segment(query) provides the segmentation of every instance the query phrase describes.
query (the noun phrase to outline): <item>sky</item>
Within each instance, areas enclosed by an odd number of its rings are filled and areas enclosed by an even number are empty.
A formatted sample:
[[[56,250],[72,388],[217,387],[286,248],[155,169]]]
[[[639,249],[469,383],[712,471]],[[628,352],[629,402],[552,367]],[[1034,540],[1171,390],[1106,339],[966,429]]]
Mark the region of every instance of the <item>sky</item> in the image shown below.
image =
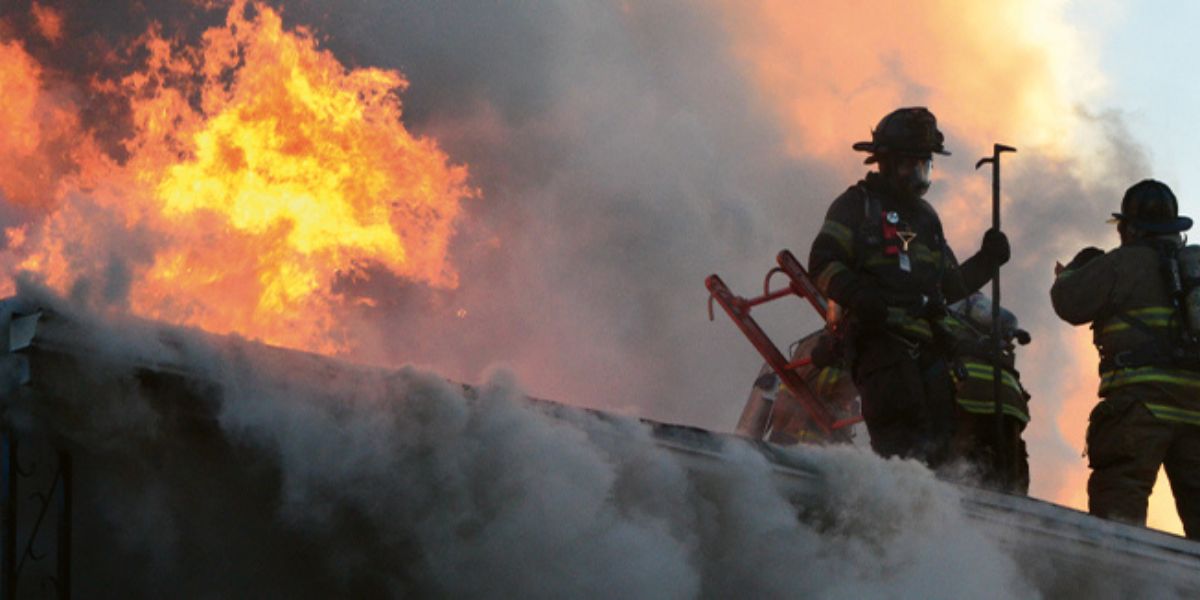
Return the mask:
[[[706,319],[704,277],[716,272],[739,294],[753,293],[781,247],[805,256],[830,201],[865,173],[861,155],[849,148],[896,106],[927,105],[937,114],[952,156],[938,158],[930,198],[960,259],[972,255],[989,220],[990,181],[972,165],[998,141],[1019,148],[1004,160],[1004,222],[1015,251],[1004,272],[1005,300],[1035,337],[1018,361],[1032,395],[1033,495],[1076,507],[1086,505],[1083,433],[1095,396],[1095,355],[1086,331],[1062,324],[1048,308],[1053,266],[1087,245],[1114,246],[1116,236],[1104,221],[1127,186],[1149,176],[1173,186],[1185,211],[1200,215],[1189,122],[1198,84],[1186,76],[1191,17],[1164,3],[1036,2],[801,3],[780,1],[421,2],[292,0],[268,2],[282,17],[259,19],[260,7],[225,15],[229,2],[124,3],[99,9],[89,2],[16,0],[0,5],[0,82],[22,91],[0,101],[0,115],[15,125],[0,132],[0,222],[6,233],[0,264],[7,273],[30,272],[76,302],[382,365],[414,364],[462,381],[481,381],[497,368],[511,370],[531,395],[729,432],[761,362],[730,322]],[[799,301],[756,312],[777,341],[796,339],[819,325],[816,315]],[[309,221],[314,181],[347,196],[333,214],[349,228],[338,232]],[[1167,494],[1155,495],[1150,524],[1178,531]]]
[[[1188,61],[1200,46],[1190,24],[1200,17],[1200,7],[1187,3],[1153,0],[1147,2],[1127,3],[1105,2],[1100,3],[1080,2],[1071,4],[1069,10],[1085,33],[1094,39],[1100,67],[1107,81],[1104,97],[1113,110],[1121,111],[1131,136],[1141,141],[1154,167],[1155,176],[1172,187],[1181,203],[1181,213],[1200,215],[1200,181],[1195,168],[1200,158],[1196,142],[1196,128],[1187,117],[1200,100],[1200,81],[1188,75]]]

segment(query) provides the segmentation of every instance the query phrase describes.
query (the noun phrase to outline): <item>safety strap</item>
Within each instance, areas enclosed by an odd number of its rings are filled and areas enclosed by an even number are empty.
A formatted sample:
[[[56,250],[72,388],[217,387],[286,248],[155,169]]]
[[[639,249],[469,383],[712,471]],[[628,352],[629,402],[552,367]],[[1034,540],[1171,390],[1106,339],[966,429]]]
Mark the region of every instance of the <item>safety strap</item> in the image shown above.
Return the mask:
[[[867,258],[867,249],[878,247],[882,245],[882,208],[880,200],[870,192],[863,183],[859,182],[856,186],[863,197],[864,218],[856,233],[854,242],[856,246],[854,270],[856,274],[861,272]]]
[[[1102,374],[1118,368],[1131,368],[1151,366],[1172,367],[1196,370],[1200,367],[1200,362],[1195,359],[1198,349],[1182,347],[1173,336],[1169,326],[1165,338],[1162,331],[1157,331],[1144,321],[1124,311],[1112,316],[1150,337],[1149,341],[1135,348],[1110,356],[1102,356],[1099,369]],[[1169,279],[1173,276],[1170,264],[1175,250],[1173,246],[1150,239],[1134,241],[1133,244],[1149,247],[1156,251],[1163,277]],[[1177,298],[1173,296],[1170,299],[1174,309],[1175,318],[1180,317],[1180,308]],[[1166,284],[1171,287],[1169,280]]]
[[[863,220],[854,235],[855,252],[854,269],[855,273],[861,273],[870,253],[883,246],[883,215],[882,204],[879,198],[871,192],[861,180],[856,186],[863,199]],[[946,271],[949,252],[941,222],[934,216],[934,224],[937,238],[934,242],[941,245],[935,281],[939,287]],[[903,308],[910,316],[914,316],[910,307],[905,307],[900,304],[898,308]],[[931,298],[927,301],[941,302],[943,298]],[[889,306],[898,306],[889,300]]]
[[[1152,338],[1158,338],[1157,341],[1162,342],[1160,332],[1156,331],[1144,321],[1126,312],[1118,312],[1115,316],[1132,327]]]
[[[1099,367],[1100,373],[1104,373],[1120,368],[1133,368],[1149,366],[1174,366],[1178,362],[1169,340],[1164,340],[1161,333],[1155,330],[1144,321],[1126,312],[1119,312],[1112,316],[1123,321],[1131,327],[1149,336],[1151,340],[1133,349],[1102,357]]]

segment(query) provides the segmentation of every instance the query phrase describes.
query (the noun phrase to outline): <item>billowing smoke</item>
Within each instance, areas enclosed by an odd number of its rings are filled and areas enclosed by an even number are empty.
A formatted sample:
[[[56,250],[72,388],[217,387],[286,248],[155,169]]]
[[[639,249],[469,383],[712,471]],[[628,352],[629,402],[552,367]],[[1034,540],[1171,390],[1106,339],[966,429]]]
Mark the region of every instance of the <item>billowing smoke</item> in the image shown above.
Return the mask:
[[[42,326],[45,339],[72,339],[70,376],[35,381],[39,401],[20,408],[54,416],[55,431],[76,448],[77,498],[86,498],[87,513],[77,516],[75,588],[81,594],[120,597],[286,595],[290,597],[651,597],[984,598],[1038,597],[1012,557],[964,517],[957,492],[914,462],[887,461],[849,449],[810,449],[802,458],[825,475],[812,481],[799,507],[786,495],[774,469],[758,451],[732,438],[722,441],[721,462],[672,452],[657,444],[645,423],[529,403],[507,373],[497,372],[470,394],[433,373],[412,369],[372,370],[322,358],[111,317],[98,321],[32,289],[23,298],[50,310]]]
[[[707,272],[718,272],[739,291],[753,293],[779,247],[805,253],[829,201],[861,174],[860,156],[847,149],[895,105],[929,104],[940,116],[954,157],[938,160],[939,179],[932,194],[960,259],[971,255],[990,220],[990,179],[971,167],[997,141],[1019,146],[1019,153],[1004,157],[1004,224],[1014,244],[1014,262],[1004,270],[1004,297],[1036,339],[1021,361],[1034,399],[1031,431],[1035,493],[1078,504],[1084,465],[1078,456],[1087,412],[1094,401],[1094,352],[1049,311],[1048,294],[1055,260],[1067,261],[1082,245],[1116,243],[1102,221],[1128,184],[1154,173],[1116,114],[1088,107],[1095,72],[1059,15],[1031,3],[994,7],[926,6],[867,11],[852,4],[822,10],[790,4],[712,3],[703,10],[671,3],[565,6],[553,11],[477,7],[468,14],[363,2],[324,21],[334,46],[371,63],[394,64],[413,77],[408,113],[466,161],[487,190],[469,232],[498,242],[465,281],[459,300],[474,315],[504,318],[511,328],[498,332],[487,326],[466,354],[456,336],[431,355],[470,356],[473,370],[497,358],[509,361],[538,392],[595,406],[630,407],[637,412],[727,430],[758,358],[727,323],[706,324],[699,283]],[[762,313],[780,343],[819,323],[804,305]],[[481,302],[470,289],[494,272],[506,274]],[[485,67],[466,58],[488,56]]]
[[[466,165],[481,198],[466,205],[449,257],[460,275],[457,289],[433,289],[369,266],[338,279],[334,290],[347,300],[339,314],[356,345],[349,358],[387,364],[416,363],[456,379],[475,381],[492,365],[506,364],[535,395],[722,430],[730,430],[759,360],[728,322],[707,323],[703,277],[717,271],[739,292],[754,293],[778,248],[805,253],[829,201],[861,174],[860,156],[848,150],[888,109],[926,103],[939,115],[955,155],[939,162],[933,195],[959,258],[970,256],[988,222],[988,179],[970,168],[998,140],[1021,149],[1005,159],[1006,229],[1014,243],[1014,260],[1004,273],[1005,299],[1036,339],[1022,359],[1035,417],[1030,432],[1035,494],[1078,503],[1083,462],[1077,457],[1093,387],[1083,384],[1094,368],[1085,344],[1048,311],[1052,266],[1086,243],[1104,245],[1103,217],[1129,183],[1152,174],[1114,115],[1097,110],[1087,84],[1096,75],[1055,8],[1032,3],[963,7],[930,3],[880,11],[855,4],[821,9],[787,3],[639,2],[528,4],[387,2],[355,0],[331,10],[323,3],[301,0],[284,4],[284,24],[312,26],[334,54],[349,64],[399,69],[412,85],[403,93],[406,126],[437,141],[455,161]],[[60,2],[67,32],[87,19],[92,47],[119,47],[157,19],[169,35],[193,35],[221,18],[188,3],[105,12]],[[68,79],[101,69],[96,52],[71,54],[42,35],[28,34],[30,51]],[[805,304],[763,311],[763,319],[781,344],[819,325]],[[102,141],[120,137],[121,105],[90,106],[83,119]],[[18,31],[31,12],[21,2],[5,5],[5,17]]]

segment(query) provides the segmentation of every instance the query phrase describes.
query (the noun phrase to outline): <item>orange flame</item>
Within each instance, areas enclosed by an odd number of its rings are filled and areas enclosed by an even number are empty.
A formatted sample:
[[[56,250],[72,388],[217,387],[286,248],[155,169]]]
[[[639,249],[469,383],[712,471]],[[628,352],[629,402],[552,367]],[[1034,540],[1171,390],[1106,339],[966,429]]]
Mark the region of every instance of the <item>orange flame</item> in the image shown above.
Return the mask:
[[[34,19],[34,23],[40,35],[52,43],[56,44],[62,40],[64,34],[63,29],[63,19],[62,14],[50,7],[34,2],[31,8]]]
[[[79,124],[73,107],[47,91],[42,70],[18,43],[0,41],[0,89],[5,93],[0,108],[0,159],[0,191],[10,202],[33,209],[44,206],[55,193],[55,189],[70,168],[63,156],[72,145],[71,139],[76,136]]]
[[[19,267],[40,273],[51,286],[64,291],[76,285],[99,258],[82,259],[78,244],[102,254],[111,246],[113,226],[135,233],[149,255],[128,262],[133,282],[127,295],[135,313],[218,332],[236,332],[276,344],[327,352],[349,350],[349,342],[339,339],[331,285],[337,275],[365,266],[381,266],[396,275],[434,287],[455,287],[458,276],[446,258],[464,198],[473,197],[464,167],[452,165],[433,141],[416,137],[403,128],[398,94],[408,83],[398,72],[369,68],[347,70],[304,29],[284,30],[279,14],[268,7],[237,0],[228,13],[225,26],[207,30],[198,48],[167,40],[154,28],[140,40],[150,56],[146,68],[117,82],[100,83],[130,99],[134,134],[125,143],[130,156],[122,165],[94,150],[78,156],[81,172],[68,189],[54,196],[58,209],[35,231],[10,232],[10,242],[25,236]],[[116,216],[97,220],[95,210]]]

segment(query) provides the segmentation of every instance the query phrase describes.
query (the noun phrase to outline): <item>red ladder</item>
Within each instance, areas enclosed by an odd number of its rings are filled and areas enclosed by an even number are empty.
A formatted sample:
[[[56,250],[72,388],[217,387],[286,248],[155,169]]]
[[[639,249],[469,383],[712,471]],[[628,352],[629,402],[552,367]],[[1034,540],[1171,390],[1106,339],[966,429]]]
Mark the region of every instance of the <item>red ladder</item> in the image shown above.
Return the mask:
[[[715,274],[709,276],[705,283],[710,293],[709,308],[710,320],[715,319],[711,303],[715,300],[721,306],[785,385],[792,390],[808,390],[808,394],[796,393],[792,394],[802,405],[812,420],[824,433],[835,439],[849,441],[849,436],[844,429],[862,420],[861,416],[837,420],[827,407],[816,401],[817,396],[795,369],[811,364],[811,358],[805,357],[790,362],[750,314],[752,308],[784,297],[795,295],[806,299],[825,320],[828,312],[828,301],[821,293],[805,269],[789,250],[782,250],[777,256],[778,267],[771,269],[764,280],[763,295],[749,299],[733,294],[725,283]],[[789,286],[774,291],[770,291],[770,281],[773,275],[781,272],[789,277]]]

